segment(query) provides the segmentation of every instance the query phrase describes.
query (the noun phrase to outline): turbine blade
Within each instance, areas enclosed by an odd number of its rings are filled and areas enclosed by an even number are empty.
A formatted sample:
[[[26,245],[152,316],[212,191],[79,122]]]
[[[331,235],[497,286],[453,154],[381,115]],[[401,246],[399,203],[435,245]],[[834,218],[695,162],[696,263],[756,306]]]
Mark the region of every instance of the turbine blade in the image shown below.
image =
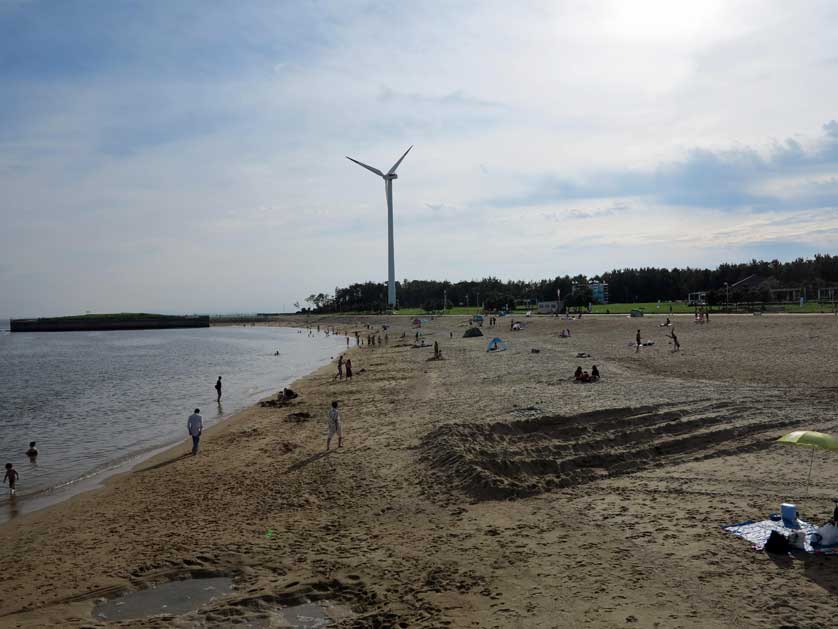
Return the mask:
[[[375,168],[365,164],[350,157],[346,156],[346,158],[353,162],[374,173],[384,178],[384,174],[379,170]]]
[[[409,152],[413,147],[413,145],[411,145],[407,150],[388,172],[387,174],[390,175],[395,174],[396,171],[398,167]]]

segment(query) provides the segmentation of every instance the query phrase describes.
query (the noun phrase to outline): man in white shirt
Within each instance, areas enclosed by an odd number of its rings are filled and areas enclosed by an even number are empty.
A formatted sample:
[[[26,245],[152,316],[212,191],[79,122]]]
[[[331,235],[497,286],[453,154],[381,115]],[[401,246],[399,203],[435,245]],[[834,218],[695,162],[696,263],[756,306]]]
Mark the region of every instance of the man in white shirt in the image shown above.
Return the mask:
[[[340,414],[338,410],[338,401],[333,401],[329,412],[327,444],[327,452],[330,448],[331,440],[336,433],[338,436],[338,447],[342,447],[342,430]]]
[[[193,456],[197,454],[199,442],[203,427],[202,417],[200,414],[200,409],[196,408],[193,414],[188,418],[187,427],[188,432],[192,438],[193,443],[192,454]]]

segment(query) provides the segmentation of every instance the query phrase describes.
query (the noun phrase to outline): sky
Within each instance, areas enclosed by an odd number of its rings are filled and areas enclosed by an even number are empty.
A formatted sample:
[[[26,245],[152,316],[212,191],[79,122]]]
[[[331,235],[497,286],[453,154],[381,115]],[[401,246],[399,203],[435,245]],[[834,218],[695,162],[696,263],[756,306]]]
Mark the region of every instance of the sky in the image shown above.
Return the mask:
[[[473,1],[376,2],[128,0],[0,1],[0,316],[28,316],[123,311],[226,313],[287,310],[310,294],[357,282],[387,280],[386,204],[382,180],[345,159],[347,155],[386,171],[411,144],[394,186],[396,278],[461,280],[485,277],[531,280],[641,266],[709,266],[758,258],[784,260],[838,251],[838,6],[835,2],[642,1],[543,2]]]

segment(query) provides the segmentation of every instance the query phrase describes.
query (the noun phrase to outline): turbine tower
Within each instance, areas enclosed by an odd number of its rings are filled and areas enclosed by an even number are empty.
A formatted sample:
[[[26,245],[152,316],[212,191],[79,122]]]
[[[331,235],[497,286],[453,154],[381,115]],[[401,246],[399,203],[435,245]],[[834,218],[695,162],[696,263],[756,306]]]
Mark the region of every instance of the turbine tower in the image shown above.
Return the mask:
[[[388,304],[391,308],[395,308],[396,302],[394,259],[393,216],[393,201],[392,188],[393,180],[397,179],[396,170],[413,146],[411,145],[386,174],[375,168],[361,162],[350,157],[346,156],[349,160],[378,175],[384,179],[388,213]]]

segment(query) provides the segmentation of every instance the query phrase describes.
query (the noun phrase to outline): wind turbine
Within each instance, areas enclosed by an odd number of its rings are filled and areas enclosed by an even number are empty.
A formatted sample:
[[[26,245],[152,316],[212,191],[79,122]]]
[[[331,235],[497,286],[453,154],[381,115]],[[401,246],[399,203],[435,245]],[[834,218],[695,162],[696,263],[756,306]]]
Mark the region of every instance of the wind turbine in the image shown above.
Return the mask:
[[[393,216],[393,203],[392,188],[393,180],[397,179],[396,170],[413,146],[411,145],[386,174],[375,168],[361,162],[350,157],[346,156],[349,160],[378,175],[384,179],[386,196],[388,211],[388,304],[391,308],[395,308],[396,302],[394,259]]]

